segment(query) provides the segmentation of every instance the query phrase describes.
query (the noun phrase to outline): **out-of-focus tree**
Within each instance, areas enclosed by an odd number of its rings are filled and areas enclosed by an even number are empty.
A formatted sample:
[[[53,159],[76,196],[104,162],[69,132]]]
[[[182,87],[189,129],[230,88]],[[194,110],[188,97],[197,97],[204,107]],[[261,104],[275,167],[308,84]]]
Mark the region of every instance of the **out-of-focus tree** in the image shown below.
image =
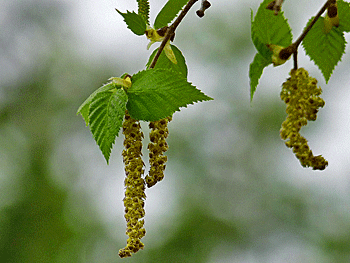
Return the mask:
[[[243,31],[211,10],[211,16],[206,15],[205,19],[211,19],[212,26],[195,31],[191,28],[183,29],[176,37],[185,36],[178,42],[185,47],[191,64],[200,52],[199,70],[213,69],[210,81],[213,85],[211,92],[216,101],[198,109],[208,113],[205,118],[190,107],[181,114],[176,114],[169,126],[169,160],[165,178],[158,188],[164,187],[176,193],[174,209],[170,214],[153,222],[148,219],[148,208],[155,203],[146,203],[146,226],[153,226],[145,238],[145,249],[127,260],[131,262],[347,262],[350,258],[349,206],[345,198],[323,194],[317,187],[298,187],[288,182],[280,173],[287,173],[283,155],[285,150],[277,134],[284,116],[284,107],[277,97],[263,97],[251,108],[249,104],[248,84],[242,76],[248,65],[240,66],[250,44],[249,30]],[[76,109],[88,95],[109,77],[125,73],[93,60],[84,60],[73,47],[79,43],[66,20],[71,14],[70,6],[57,1],[33,1],[5,5],[5,18],[1,20],[0,47],[1,78],[0,83],[0,262],[97,262],[102,263],[119,262],[118,249],[124,245],[125,228],[111,227],[93,202],[97,197],[79,182],[86,179],[80,167],[96,161],[94,155],[77,158],[84,149],[71,150],[65,143],[84,140],[86,133],[82,120],[76,117]],[[235,72],[236,81],[233,85],[227,72]],[[106,176],[96,171],[96,184]],[[224,27],[225,35],[218,35],[218,27]],[[82,142],[90,145],[94,138],[86,136],[90,140]],[[214,42],[204,40],[216,35]],[[169,196],[156,196],[168,201]],[[121,206],[121,200],[111,200]],[[201,53],[201,45],[208,51]],[[121,212],[118,220],[124,220]],[[116,173],[111,176],[125,177]],[[190,77],[196,75],[190,70]]]

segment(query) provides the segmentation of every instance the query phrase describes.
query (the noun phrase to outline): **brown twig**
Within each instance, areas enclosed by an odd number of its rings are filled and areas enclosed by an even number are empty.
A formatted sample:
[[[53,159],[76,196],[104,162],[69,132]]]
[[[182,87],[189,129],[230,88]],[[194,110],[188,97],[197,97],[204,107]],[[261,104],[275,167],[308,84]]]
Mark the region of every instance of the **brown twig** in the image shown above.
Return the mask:
[[[177,27],[181,22],[182,20],[186,15],[190,9],[198,0],[190,0],[186,5],[177,18],[171,26],[169,27],[168,28],[164,38],[161,44],[158,49],[158,50],[151,63],[149,67],[150,68],[154,68],[158,59],[166,44],[175,31]]]
[[[298,51],[296,50],[293,54],[294,68],[294,69],[298,69],[298,64],[297,57]]]
[[[281,56],[285,59],[286,59],[291,55],[293,54],[294,58],[294,69],[298,69],[297,60],[297,51],[298,47],[303,40],[316,22],[334,0],[327,0],[327,1],[312,20],[308,26],[306,27],[302,33],[294,43],[283,49],[281,51],[279,55],[281,58]]]
[[[316,15],[309,25],[305,29],[299,37],[293,44],[294,44],[298,47],[299,45],[305,37],[309,31],[310,31],[312,27],[316,22],[319,18],[325,11],[331,3],[334,0],[328,0]]]

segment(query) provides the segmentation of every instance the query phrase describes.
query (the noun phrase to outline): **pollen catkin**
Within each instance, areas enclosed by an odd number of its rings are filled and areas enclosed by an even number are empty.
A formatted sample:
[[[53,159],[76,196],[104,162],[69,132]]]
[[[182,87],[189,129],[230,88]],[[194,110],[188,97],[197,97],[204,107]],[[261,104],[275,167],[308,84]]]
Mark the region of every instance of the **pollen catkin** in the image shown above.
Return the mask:
[[[139,122],[131,118],[127,111],[126,112],[125,118],[123,123],[124,145],[125,148],[122,153],[126,176],[124,183],[126,188],[125,193],[125,198],[123,199],[125,210],[125,217],[127,224],[126,235],[128,235],[127,244],[125,248],[119,250],[119,256],[122,258],[131,256],[131,253],[136,253],[139,249],[143,249],[144,245],[140,240],[145,235],[144,222],[143,218],[145,214],[144,207],[144,201],[146,197],[145,192],[145,183],[142,177],[144,170],[144,164],[141,157],[142,155],[142,141],[143,135]]]
[[[149,23],[149,12],[150,6],[148,0],[137,0],[138,4],[138,13],[144,20],[148,25]]]
[[[280,131],[280,135],[282,139],[287,141],[285,142],[286,146],[293,149],[293,151],[303,167],[311,167],[315,170],[324,170],[328,163],[321,155],[317,156],[314,156],[307,143],[306,139],[300,135],[300,131],[301,127],[306,125],[308,120],[312,121],[316,120],[318,109],[324,106],[325,103],[323,99],[319,97],[322,92],[321,88],[317,86],[317,80],[309,76],[307,70],[300,68],[296,70],[294,69],[290,72],[290,76],[283,85],[280,97],[287,105],[286,111],[288,115],[286,119],[282,124],[282,127]]]
[[[147,187],[151,187],[164,178],[164,172],[166,165],[167,157],[162,154],[168,150],[168,146],[166,140],[168,133],[168,129],[167,124],[171,121],[172,117],[169,117],[158,121],[150,122],[149,126],[151,130],[150,135],[150,143],[148,144],[149,154],[149,159],[150,167],[149,174],[145,178],[146,183]]]

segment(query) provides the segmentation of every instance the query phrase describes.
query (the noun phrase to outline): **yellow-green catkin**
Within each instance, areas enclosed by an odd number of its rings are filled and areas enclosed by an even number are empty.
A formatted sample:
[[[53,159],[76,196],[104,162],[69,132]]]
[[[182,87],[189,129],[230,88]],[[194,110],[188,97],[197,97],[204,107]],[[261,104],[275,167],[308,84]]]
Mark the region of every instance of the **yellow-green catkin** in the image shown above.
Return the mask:
[[[168,145],[166,141],[169,132],[168,129],[168,123],[173,118],[169,117],[168,118],[162,119],[158,121],[150,122],[149,126],[151,130],[150,135],[150,143],[148,144],[150,168],[149,173],[145,178],[146,183],[147,187],[151,187],[164,178],[164,172],[166,165],[167,157],[162,154],[168,150]]]
[[[143,18],[145,22],[149,25],[149,10],[150,8],[148,0],[137,0],[138,4],[138,14]]]
[[[288,140],[285,142],[286,146],[293,149],[293,151],[303,167],[311,167],[315,170],[324,170],[328,163],[321,155],[317,156],[314,156],[307,143],[306,139],[300,135],[300,131],[301,127],[306,125],[308,120],[312,121],[316,120],[318,109],[324,106],[325,103],[323,99],[319,97],[322,92],[321,88],[317,86],[317,80],[309,76],[307,71],[302,68],[294,69],[290,72],[290,76],[285,83],[284,81],[280,96],[287,106],[286,111],[288,115],[286,119],[283,123],[280,132],[281,139]]]
[[[126,235],[128,235],[127,244],[125,248],[119,250],[119,256],[122,258],[131,256],[131,253],[136,253],[139,249],[143,249],[144,245],[140,240],[145,235],[144,222],[143,218],[145,214],[144,207],[144,201],[146,197],[145,192],[145,182],[142,176],[144,173],[144,164],[142,160],[142,141],[143,135],[139,122],[131,118],[127,111],[125,117],[123,124],[124,144],[125,148],[122,153],[126,176],[124,183],[126,188],[125,193],[125,198],[123,199],[125,210],[125,217],[127,224]]]

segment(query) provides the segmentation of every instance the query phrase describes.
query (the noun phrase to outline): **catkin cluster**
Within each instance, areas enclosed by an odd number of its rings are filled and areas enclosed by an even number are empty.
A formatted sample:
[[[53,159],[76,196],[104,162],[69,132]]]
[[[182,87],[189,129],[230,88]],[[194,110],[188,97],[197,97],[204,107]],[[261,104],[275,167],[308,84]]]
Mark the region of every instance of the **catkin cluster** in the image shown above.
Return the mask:
[[[280,97],[287,105],[286,111],[288,115],[286,119],[283,123],[280,131],[280,135],[283,140],[287,140],[285,143],[287,147],[292,148],[293,151],[303,167],[311,167],[315,170],[324,170],[328,163],[321,155],[315,157],[313,154],[307,143],[306,139],[300,135],[300,131],[301,127],[306,125],[308,120],[312,121],[316,120],[318,109],[324,106],[325,103],[323,99],[319,97],[322,92],[321,88],[317,86],[317,80],[309,76],[307,70],[300,68],[296,70],[294,69],[290,72],[290,76],[285,83],[284,81]]]
[[[143,249],[144,245],[140,240],[145,235],[144,222],[143,218],[145,214],[144,207],[144,201],[146,197],[145,192],[145,183],[142,177],[144,170],[144,164],[141,157],[142,155],[142,141],[143,135],[139,122],[131,118],[127,111],[125,117],[123,124],[123,133],[125,137],[124,144],[125,148],[122,153],[126,176],[124,183],[126,188],[124,201],[125,213],[125,217],[127,224],[126,234],[130,237],[127,240],[127,244],[125,248],[119,250],[119,256],[122,258],[131,256],[131,253],[136,253],[139,249]]]
[[[164,171],[166,166],[165,164],[168,158],[162,154],[168,150],[168,146],[166,140],[168,133],[168,129],[167,124],[173,118],[169,117],[158,121],[150,122],[149,126],[151,130],[150,135],[150,143],[148,144],[150,168],[149,173],[145,178],[146,183],[147,187],[151,187],[164,178]]]

